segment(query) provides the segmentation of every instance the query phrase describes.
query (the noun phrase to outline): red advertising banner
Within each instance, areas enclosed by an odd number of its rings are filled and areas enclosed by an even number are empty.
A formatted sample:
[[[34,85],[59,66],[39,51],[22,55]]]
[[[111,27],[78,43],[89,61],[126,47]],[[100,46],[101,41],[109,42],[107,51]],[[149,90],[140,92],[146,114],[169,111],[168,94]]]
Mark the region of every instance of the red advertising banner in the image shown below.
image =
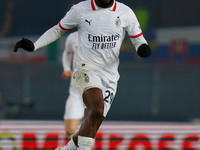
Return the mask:
[[[108,150],[112,149],[119,150],[200,150],[200,124],[178,123],[153,123],[121,122],[104,122],[96,136],[95,144],[94,149],[103,150]],[[65,145],[68,141],[65,135],[64,126],[63,122],[59,121],[1,121],[0,128],[0,149],[12,150],[27,150],[40,149],[51,150],[56,148],[56,147]]]

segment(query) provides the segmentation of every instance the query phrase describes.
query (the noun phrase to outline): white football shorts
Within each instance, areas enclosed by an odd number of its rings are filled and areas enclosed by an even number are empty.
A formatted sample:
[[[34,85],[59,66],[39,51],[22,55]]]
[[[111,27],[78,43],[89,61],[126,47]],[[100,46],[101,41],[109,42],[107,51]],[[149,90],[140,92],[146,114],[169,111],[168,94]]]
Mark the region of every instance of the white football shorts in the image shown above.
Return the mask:
[[[69,119],[82,119],[84,115],[84,114],[85,104],[84,106],[82,98],[80,94],[80,93],[76,87],[73,82],[75,81],[73,80],[71,80],[69,90],[69,95],[66,102],[65,107],[64,120]]]
[[[114,99],[116,93],[117,87],[117,81],[113,81],[107,78],[105,74],[107,73],[102,70],[98,71],[79,69],[81,70],[75,70],[73,74],[73,79],[71,80],[75,80],[75,82],[76,86],[80,93],[82,95],[85,90],[92,88],[100,88],[102,91],[104,99],[104,112],[103,116],[106,117],[107,114]]]

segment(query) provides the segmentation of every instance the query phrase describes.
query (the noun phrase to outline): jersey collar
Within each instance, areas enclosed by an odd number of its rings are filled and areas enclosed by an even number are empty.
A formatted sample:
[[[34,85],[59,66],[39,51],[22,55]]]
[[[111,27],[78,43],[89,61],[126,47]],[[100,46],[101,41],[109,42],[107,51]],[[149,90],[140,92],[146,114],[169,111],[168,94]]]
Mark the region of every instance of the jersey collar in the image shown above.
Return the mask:
[[[93,10],[95,10],[102,9],[96,5],[95,0],[91,0],[91,5]],[[114,0],[114,2],[112,6],[108,8],[109,10],[114,11],[116,10],[116,0]]]

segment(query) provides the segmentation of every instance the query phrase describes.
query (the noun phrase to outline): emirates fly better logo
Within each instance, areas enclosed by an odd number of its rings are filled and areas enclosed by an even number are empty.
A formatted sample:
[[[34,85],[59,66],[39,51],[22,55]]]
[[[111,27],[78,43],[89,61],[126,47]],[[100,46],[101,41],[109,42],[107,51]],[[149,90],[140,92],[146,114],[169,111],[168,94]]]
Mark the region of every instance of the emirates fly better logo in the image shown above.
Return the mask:
[[[88,41],[93,43],[92,45],[92,49],[111,49],[116,47],[116,40],[117,42],[120,38],[120,35],[119,34],[113,35],[105,35],[101,34],[100,36],[95,36],[91,34],[88,34]]]

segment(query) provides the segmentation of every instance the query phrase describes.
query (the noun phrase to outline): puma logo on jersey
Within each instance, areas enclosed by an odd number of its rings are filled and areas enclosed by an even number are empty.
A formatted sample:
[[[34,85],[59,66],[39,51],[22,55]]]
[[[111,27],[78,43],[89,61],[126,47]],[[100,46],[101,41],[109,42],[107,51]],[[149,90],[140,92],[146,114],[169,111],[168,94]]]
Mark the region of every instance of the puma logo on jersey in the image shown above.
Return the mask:
[[[86,22],[90,25],[91,25],[91,21],[93,20],[88,21],[86,18],[85,22]]]

